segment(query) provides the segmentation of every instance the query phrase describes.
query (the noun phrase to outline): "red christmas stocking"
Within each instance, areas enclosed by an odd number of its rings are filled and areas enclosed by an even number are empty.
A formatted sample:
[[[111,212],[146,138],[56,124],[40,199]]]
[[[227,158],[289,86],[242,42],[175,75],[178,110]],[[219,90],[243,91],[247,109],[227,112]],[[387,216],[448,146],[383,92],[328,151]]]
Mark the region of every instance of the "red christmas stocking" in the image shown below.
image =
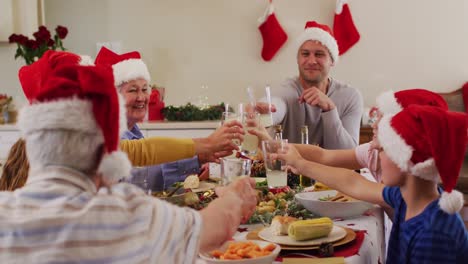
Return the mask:
[[[283,46],[286,41],[288,37],[287,35],[279,23],[274,13],[274,6],[271,0],[264,16],[259,19],[260,24],[259,29],[261,33],[263,41],[263,46],[261,56],[266,61],[270,61],[281,47]]]
[[[354,23],[348,4],[348,0],[337,0],[336,7],[335,15],[334,19],[333,32],[338,44],[339,50],[339,55],[342,55],[358,42],[360,38],[360,35]]]

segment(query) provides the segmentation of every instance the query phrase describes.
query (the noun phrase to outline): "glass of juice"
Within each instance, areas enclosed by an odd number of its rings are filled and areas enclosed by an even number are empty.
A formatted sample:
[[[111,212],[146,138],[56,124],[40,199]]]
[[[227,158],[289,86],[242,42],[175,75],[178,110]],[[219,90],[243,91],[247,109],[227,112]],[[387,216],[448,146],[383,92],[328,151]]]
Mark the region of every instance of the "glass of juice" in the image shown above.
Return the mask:
[[[280,140],[274,140],[262,141],[262,146],[264,161],[266,172],[268,185],[270,188],[283,187],[287,186],[287,174],[286,165],[284,161],[277,159],[273,159],[270,154],[275,154],[286,149],[288,143],[287,139],[282,139]]]

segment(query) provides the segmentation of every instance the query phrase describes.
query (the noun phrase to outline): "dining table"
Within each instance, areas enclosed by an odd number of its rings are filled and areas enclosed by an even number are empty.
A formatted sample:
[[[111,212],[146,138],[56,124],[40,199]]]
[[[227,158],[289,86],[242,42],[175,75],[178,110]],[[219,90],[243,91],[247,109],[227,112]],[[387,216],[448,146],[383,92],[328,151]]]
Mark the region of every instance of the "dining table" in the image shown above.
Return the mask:
[[[334,224],[343,227],[351,229],[356,233],[356,240],[344,245],[340,246],[335,251],[334,257],[339,256],[344,257],[344,263],[355,264],[364,264],[369,263],[376,264],[385,263],[386,251],[386,244],[391,226],[391,223],[382,208],[375,204],[373,207],[357,217],[347,218],[338,218],[332,219]],[[304,251],[282,250],[279,255],[273,263],[281,263],[288,258],[321,258],[317,250]],[[237,241],[249,239],[252,233],[266,227],[261,224],[240,225],[232,239]],[[370,180],[374,180],[372,176],[367,170],[361,170],[361,175]],[[207,264],[200,258],[195,262],[198,264]]]

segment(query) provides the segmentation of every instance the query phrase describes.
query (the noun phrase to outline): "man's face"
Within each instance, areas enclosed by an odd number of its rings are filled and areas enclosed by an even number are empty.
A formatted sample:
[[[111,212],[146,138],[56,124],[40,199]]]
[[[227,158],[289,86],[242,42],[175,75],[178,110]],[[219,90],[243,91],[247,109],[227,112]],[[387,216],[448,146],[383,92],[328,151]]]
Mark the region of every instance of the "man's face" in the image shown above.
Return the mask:
[[[319,42],[311,40],[308,40],[302,44],[298,51],[297,58],[298,67],[299,71],[299,75],[302,80],[309,84],[317,84],[327,79],[330,69],[334,64],[327,48]]]
[[[127,121],[129,125],[133,126],[135,123],[143,121],[147,111],[149,98],[149,88],[146,80],[139,78],[125,83],[119,86],[119,90],[125,101]],[[131,129],[131,127],[128,128]]]

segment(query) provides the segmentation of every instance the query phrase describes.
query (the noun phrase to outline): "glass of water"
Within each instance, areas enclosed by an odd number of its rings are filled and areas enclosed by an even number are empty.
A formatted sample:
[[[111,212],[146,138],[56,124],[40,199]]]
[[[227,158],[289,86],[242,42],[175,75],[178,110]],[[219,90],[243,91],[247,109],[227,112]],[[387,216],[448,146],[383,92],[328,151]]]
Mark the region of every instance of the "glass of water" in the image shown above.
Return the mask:
[[[286,149],[288,142],[286,138],[281,140],[274,140],[262,141],[262,147],[267,178],[267,182],[269,187],[282,187],[287,186],[287,174],[286,165],[284,161],[277,159],[273,159],[270,154],[275,154]]]
[[[224,158],[220,158],[222,185],[227,185],[233,181],[237,178],[243,176],[250,176],[252,163],[252,160],[248,159],[243,159],[228,157]]]

